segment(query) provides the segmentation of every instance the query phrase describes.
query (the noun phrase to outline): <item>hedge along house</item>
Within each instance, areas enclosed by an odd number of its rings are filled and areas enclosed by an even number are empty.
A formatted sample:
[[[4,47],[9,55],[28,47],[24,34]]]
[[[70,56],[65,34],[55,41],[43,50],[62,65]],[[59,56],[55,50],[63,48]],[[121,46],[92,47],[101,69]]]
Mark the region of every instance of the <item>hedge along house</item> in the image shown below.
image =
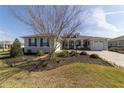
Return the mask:
[[[45,52],[49,52],[50,50],[50,46],[54,47],[57,43],[57,47],[56,51],[60,51],[62,49],[68,49],[66,50],[73,49],[71,50],[75,49],[84,50],[84,49],[89,50],[107,50],[108,48],[108,38],[97,37],[87,36],[80,36],[76,37],[64,38],[63,42],[58,42],[60,41],[53,43],[49,43],[50,41],[46,35],[31,35],[27,36],[21,37],[24,38],[24,52],[27,53],[36,53],[41,50]],[[49,45],[50,44],[52,45]]]

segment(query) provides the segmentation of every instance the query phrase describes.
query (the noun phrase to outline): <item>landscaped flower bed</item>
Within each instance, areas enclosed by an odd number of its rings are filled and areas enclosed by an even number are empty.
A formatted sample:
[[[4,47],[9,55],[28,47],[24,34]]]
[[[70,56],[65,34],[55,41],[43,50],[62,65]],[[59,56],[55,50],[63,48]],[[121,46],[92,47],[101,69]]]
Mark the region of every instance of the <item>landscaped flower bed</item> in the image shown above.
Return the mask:
[[[11,58],[4,60],[5,62],[9,63],[10,67],[13,63],[14,65],[14,66],[25,70],[32,71],[40,71],[53,69],[63,65],[71,64],[76,62],[77,64],[77,62],[84,63],[95,64],[108,66],[112,66],[112,65],[105,61],[99,58],[95,58],[95,60],[93,55],[93,58],[85,53],[86,52],[82,52],[82,55],[81,53],[79,54],[75,51],[70,52],[64,51],[62,51],[59,55],[59,53],[56,53],[54,57],[50,60],[48,57],[48,55],[40,56],[36,57],[35,55],[33,56],[34,55],[30,56],[25,56],[21,59],[17,58]],[[61,57],[60,55],[62,53]]]

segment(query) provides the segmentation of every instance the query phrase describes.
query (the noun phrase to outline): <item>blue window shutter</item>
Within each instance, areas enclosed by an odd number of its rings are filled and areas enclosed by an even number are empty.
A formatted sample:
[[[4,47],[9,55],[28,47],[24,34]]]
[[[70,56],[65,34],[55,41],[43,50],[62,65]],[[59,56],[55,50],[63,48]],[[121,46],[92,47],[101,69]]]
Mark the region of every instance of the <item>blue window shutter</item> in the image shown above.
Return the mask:
[[[29,42],[29,46],[31,46],[31,39],[29,37],[29,41],[27,42]]]
[[[40,46],[43,46],[43,38],[40,38]]]
[[[47,46],[49,46],[49,39],[47,39]]]
[[[37,38],[35,38],[35,46],[37,46]]]

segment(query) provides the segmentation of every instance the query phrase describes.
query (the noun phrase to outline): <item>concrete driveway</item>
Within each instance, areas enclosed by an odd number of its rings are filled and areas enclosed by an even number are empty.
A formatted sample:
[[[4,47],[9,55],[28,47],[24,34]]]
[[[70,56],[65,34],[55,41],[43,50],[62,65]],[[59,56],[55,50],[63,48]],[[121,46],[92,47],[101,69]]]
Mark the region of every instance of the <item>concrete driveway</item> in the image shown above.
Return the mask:
[[[85,51],[89,54],[97,54],[103,59],[110,62],[111,63],[115,64],[119,66],[124,67],[124,54],[116,53],[117,52],[105,51]]]

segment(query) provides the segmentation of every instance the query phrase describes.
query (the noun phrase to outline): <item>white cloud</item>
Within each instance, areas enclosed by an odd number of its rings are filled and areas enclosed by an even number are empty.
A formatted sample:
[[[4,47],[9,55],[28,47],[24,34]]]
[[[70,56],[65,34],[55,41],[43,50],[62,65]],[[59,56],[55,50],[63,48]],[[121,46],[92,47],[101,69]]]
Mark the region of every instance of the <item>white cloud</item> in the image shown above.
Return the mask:
[[[11,34],[5,31],[1,30],[0,30],[0,35],[8,35]]]
[[[0,41],[3,40],[10,40],[10,36],[11,34],[7,31],[0,29]]]
[[[117,27],[107,21],[106,16],[106,15],[111,14],[115,14],[115,12],[108,13],[106,14],[102,8],[88,8],[85,13],[86,16],[87,14],[87,18],[85,18],[84,23],[84,28],[87,29],[92,29],[90,30],[94,29],[106,31],[112,31],[116,32],[119,31]]]
[[[116,11],[112,12],[108,12],[104,14],[108,15],[112,15],[115,14],[113,15],[118,14],[124,14],[124,11]]]

